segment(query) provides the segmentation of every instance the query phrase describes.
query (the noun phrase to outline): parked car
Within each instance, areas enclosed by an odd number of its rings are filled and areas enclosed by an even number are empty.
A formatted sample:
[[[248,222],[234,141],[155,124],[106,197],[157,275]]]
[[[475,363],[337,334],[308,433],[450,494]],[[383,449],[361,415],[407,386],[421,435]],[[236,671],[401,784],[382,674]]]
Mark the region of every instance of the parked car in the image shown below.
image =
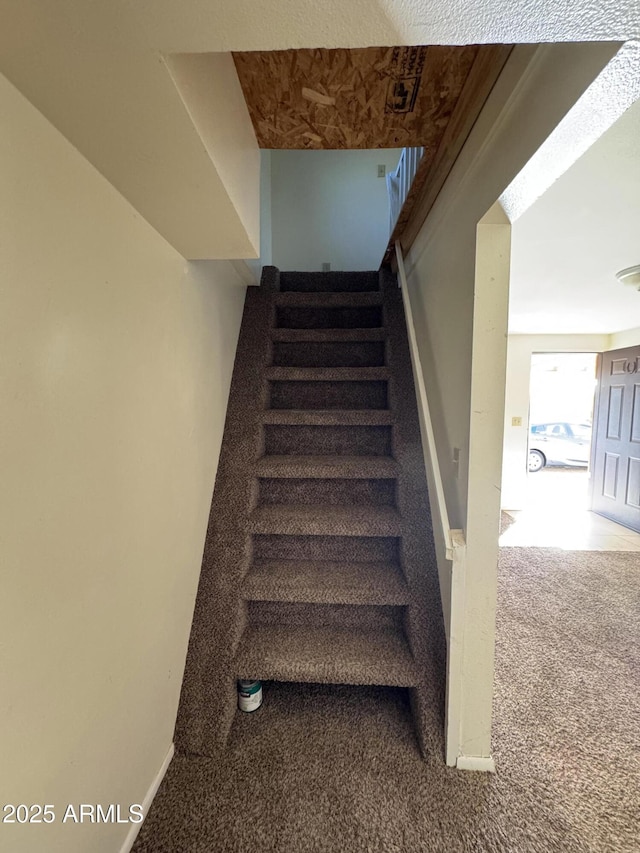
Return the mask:
[[[536,472],[547,466],[583,467],[589,465],[591,437],[591,426],[587,424],[575,424],[563,422],[555,422],[532,425],[530,431],[528,461],[528,472]]]

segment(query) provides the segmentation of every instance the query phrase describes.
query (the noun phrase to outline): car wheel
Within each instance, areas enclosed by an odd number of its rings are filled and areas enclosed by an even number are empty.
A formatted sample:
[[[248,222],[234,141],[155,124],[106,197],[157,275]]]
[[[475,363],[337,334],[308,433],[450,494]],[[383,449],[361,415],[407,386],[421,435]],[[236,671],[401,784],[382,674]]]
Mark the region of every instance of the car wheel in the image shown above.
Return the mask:
[[[546,459],[542,452],[533,449],[529,451],[528,460],[528,470],[530,473],[534,473],[542,469],[546,464]]]

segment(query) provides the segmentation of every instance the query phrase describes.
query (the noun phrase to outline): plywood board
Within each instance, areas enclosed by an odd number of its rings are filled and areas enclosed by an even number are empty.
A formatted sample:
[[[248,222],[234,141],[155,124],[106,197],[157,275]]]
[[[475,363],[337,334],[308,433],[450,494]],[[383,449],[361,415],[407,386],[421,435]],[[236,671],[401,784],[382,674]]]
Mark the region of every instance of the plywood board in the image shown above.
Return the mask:
[[[480,48],[473,46],[452,46],[378,47],[358,49],[312,49],[234,53],[233,57],[260,147],[276,149],[345,149],[425,146],[427,156],[434,156]]]
[[[426,151],[421,161],[392,233],[385,258],[386,262],[393,256],[395,241],[400,240],[404,252],[408,251],[418,233],[450,172],[473,126],[512,50],[513,45],[485,45],[480,47],[452,115],[442,136],[437,151],[430,156]]]

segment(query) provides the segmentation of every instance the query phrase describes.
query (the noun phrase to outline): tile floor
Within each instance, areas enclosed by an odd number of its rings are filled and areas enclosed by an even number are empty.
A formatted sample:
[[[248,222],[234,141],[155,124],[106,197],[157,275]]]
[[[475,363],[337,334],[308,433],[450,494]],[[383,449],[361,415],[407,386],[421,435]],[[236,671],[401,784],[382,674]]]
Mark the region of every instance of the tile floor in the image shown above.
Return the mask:
[[[640,551],[640,534],[588,510],[588,472],[580,469],[548,468],[528,477],[528,492],[524,509],[506,512],[516,520],[500,537],[500,545],[522,547],[555,547],[567,550]]]

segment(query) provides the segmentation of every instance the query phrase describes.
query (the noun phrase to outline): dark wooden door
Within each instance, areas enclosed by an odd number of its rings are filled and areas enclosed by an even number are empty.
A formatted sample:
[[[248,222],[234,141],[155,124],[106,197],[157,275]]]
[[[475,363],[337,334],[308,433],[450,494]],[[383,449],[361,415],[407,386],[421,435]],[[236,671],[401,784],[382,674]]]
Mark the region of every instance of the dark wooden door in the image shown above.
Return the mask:
[[[595,431],[592,452],[592,507],[594,511],[634,530],[640,532],[640,346],[603,353],[599,360],[599,384],[594,421]]]

